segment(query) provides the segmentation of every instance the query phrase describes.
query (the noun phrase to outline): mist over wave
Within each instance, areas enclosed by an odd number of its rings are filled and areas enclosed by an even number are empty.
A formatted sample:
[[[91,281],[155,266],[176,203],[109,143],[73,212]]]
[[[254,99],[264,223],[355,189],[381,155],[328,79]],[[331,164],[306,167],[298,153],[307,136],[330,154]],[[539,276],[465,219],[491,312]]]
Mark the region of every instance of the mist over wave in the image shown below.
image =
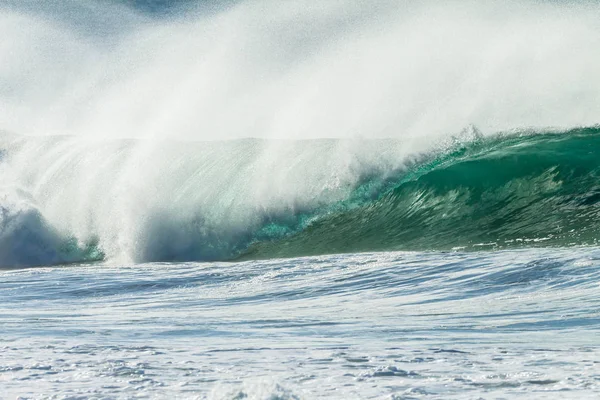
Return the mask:
[[[597,124],[600,113],[600,54],[600,6],[590,2],[509,1],[500,3],[378,2],[334,1],[325,3],[260,1],[193,2],[127,1],[64,1],[53,5],[11,0],[0,3],[0,36],[11,38],[0,45],[0,121],[2,154],[0,164],[0,266],[32,265],[103,259],[134,261],[229,259],[246,253],[269,255],[306,254],[306,243],[318,242],[334,251],[397,247],[401,242],[353,247],[360,239],[344,245],[331,240],[296,235],[309,227],[335,233],[335,228],[318,221],[370,207],[377,209],[414,171],[463,144],[484,140],[473,129],[453,138],[473,123],[486,134],[526,127],[545,136],[550,129],[570,135],[570,128]],[[287,252],[272,249],[269,244],[291,236],[305,244]],[[569,168],[564,157],[539,172],[539,180],[552,181],[551,168]],[[452,246],[450,241],[417,245],[421,249]],[[594,165],[586,167],[587,179],[594,177]],[[586,182],[575,191],[583,197]],[[384,213],[363,224],[374,224]]]
[[[569,127],[596,124],[600,109],[600,84],[598,80],[600,36],[600,6],[593,2],[551,2],[529,1],[485,2],[371,2],[338,0],[324,3],[261,1],[219,2],[179,2],[170,7],[159,7],[166,2],[70,0],[45,4],[9,0],[0,5],[0,35],[11,39],[0,46],[0,119],[3,129],[26,134],[72,134],[95,138],[120,137],[164,137],[190,139],[220,139],[249,137],[307,138],[334,137],[433,137],[457,132],[472,123],[487,132],[523,127]]]

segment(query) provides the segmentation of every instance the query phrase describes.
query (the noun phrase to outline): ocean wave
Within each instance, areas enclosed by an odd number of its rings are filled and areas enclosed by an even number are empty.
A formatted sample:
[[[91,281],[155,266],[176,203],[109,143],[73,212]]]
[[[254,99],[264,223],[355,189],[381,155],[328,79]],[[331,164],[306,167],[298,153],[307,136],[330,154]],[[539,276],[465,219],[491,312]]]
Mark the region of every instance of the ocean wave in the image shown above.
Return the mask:
[[[288,142],[258,140],[194,143],[149,143],[133,141],[87,142],[72,138],[28,138],[13,136],[4,139],[2,167],[22,191],[18,202],[4,181],[0,233],[0,266],[39,265],[118,258],[129,262],[216,260],[283,257],[352,252],[398,250],[472,250],[535,246],[576,246],[597,244],[600,228],[598,216],[600,212],[600,126],[560,132],[515,132],[484,137],[473,129],[427,152],[401,152],[407,144],[393,140],[364,140],[351,146],[344,140],[319,140]]]

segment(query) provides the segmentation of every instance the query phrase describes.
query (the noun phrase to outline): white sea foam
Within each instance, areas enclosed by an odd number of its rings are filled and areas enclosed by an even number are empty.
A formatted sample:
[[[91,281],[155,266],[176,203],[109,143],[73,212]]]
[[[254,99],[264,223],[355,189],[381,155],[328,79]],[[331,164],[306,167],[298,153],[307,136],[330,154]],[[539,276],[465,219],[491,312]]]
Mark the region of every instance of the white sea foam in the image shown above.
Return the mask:
[[[588,399],[598,398],[598,357],[600,249],[542,249],[500,252],[440,253],[433,252],[357,254],[238,263],[121,265],[117,264],[0,271],[0,373],[2,391],[0,398],[75,398],[232,399],[393,399],[429,397],[448,399],[498,398],[535,399],[553,398]]]

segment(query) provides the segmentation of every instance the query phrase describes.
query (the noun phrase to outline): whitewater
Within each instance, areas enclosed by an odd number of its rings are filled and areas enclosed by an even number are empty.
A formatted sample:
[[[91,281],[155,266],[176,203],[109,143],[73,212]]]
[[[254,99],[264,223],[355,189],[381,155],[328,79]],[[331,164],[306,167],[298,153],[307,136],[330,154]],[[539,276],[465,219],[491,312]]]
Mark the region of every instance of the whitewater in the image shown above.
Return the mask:
[[[597,398],[600,394],[600,54],[600,6],[590,1],[424,2],[331,2],[91,0],[54,2],[5,0],[0,3],[0,244],[0,399],[380,399]]]

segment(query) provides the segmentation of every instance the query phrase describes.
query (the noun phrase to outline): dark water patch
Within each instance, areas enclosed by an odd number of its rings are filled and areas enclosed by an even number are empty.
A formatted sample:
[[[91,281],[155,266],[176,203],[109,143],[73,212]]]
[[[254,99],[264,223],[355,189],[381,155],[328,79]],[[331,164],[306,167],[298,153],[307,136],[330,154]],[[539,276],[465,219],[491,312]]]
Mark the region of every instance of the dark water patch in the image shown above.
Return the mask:
[[[529,380],[525,382],[534,385],[549,385],[554,384],[560,382],[559,380],[545,379],[547,380]]]

